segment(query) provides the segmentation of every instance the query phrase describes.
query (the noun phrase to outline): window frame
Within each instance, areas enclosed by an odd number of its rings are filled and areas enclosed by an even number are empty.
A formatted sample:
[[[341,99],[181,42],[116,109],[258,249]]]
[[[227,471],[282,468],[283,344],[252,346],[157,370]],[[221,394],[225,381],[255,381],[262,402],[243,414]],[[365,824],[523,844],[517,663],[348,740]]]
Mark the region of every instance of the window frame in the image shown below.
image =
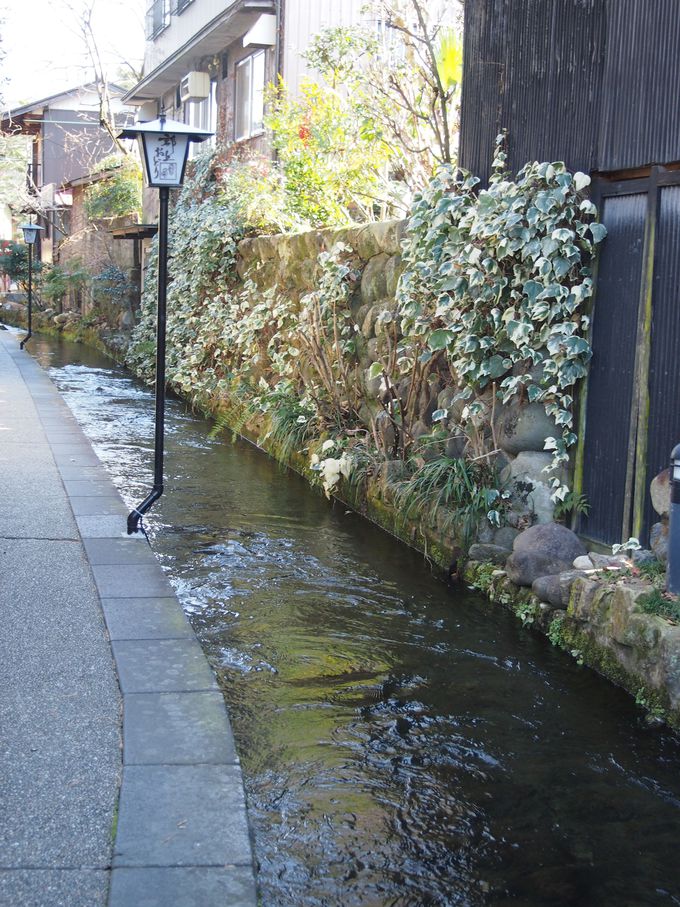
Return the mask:
[[[254,100],[257,89],[254,81],[255,63],[256,59],[261,58],[263,62],[262,71],[262,83],[260,90],[263,96],[266,83],[266,72],[267,54],[266,49],[261,48],[237,61],[234,68],[234,111],[233,126],[234,142],[245,141],[264,134],[264,100],[262,100],[262,118],[260,122],[254,123]],[[248,64],[250,70],[247,127],[241,135],[238,130],[240,101],[239,94],[239,70]]]

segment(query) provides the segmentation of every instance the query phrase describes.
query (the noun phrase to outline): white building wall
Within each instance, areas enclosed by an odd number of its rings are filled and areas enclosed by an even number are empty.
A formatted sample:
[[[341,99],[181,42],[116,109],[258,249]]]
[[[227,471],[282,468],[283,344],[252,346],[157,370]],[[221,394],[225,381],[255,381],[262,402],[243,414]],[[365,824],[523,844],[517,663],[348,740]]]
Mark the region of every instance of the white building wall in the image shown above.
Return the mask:
[[[147,41],[145,48],[144,72],[148,74],[201,32],[210,23],[217,17],[236,5],[236,0],[195,0],[179,14],[172,14],[169,26],[164,30],[152,41]],[[172,3],[173,9],[176,4]]]
[[[0,239],[5,240],[9,240],[13,239],[12,228],[12,217],[10,209],[8,205],[2,203],[0,206]]]

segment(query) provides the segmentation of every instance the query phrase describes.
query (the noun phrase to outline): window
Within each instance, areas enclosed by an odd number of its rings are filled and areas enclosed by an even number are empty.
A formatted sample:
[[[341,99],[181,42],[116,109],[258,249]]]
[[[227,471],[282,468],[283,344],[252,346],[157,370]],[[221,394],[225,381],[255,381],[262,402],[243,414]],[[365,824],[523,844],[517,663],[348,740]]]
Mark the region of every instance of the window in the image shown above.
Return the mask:
[[[263,132],[264,124],[265,50],[260,50],[236,64],[235,93],[235,140],[246,139]]]
[[[147,9],[146,20],[146,38],[152,40],[170,24],[170,0],[154,0]]]
[[[176,0],[176,4],[175,11],[178,15],[182,13],[184,9],[190,5],[194,0]]]
[[[204,129],[213,133],[213,137],[207,140],[207,143],[190,143],[189,158],[193,159],[206,144],[214,145],[217,126],[217,99],[216,95],[217,83],[213,79],[210,84],[210,96],[200,101],[188,101],[184,106],[184,122],[198,129]]]

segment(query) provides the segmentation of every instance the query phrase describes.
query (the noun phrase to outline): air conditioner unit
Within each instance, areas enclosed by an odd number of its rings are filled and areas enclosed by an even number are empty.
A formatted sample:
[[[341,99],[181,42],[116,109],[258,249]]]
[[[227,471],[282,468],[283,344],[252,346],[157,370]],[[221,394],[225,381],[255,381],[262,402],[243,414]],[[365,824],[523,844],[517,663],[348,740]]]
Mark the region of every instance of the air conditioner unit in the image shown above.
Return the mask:
[[[210,76],[208,72],[192,71],[183,77],[180,83],[180,98],[182,102],[204,100],[210,96]]]

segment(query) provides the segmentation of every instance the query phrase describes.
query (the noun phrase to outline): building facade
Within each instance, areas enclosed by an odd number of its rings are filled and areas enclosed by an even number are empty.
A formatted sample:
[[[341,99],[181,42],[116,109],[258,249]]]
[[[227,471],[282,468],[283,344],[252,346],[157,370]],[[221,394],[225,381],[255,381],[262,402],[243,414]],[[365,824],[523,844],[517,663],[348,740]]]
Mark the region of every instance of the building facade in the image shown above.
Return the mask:
[[[0,122],[0,130],[9,135],[25,135],[30,142],[27,182],[27,190],[31,208],[38,214],[43,230],[38,251],[42,260],[51,262],[56,254],[57,245],[70,231],[70,217],[72,197],[68,184],[96,169],[96,164],[115,150],[115,144],[100,123],[100,98],[96,85],[90,83],[31,103],[7,112]],[[132,116],[121,100],[124,89],[109,84],[108,91],[115,123],[121,127]]]
[[[266,152],[264,132],[264,95],[266,86],[282,76],[293,94],[309,70],[302,55],[312,36],[327,27],[352,25],[364,21],[364,0],[230,0],[151,0],[146,21],[147,36],[143,78],[123,99],[138,108],[139,120],[154,120],[162,108],[169,117],[213,131],[221,145],[241,144]]]

